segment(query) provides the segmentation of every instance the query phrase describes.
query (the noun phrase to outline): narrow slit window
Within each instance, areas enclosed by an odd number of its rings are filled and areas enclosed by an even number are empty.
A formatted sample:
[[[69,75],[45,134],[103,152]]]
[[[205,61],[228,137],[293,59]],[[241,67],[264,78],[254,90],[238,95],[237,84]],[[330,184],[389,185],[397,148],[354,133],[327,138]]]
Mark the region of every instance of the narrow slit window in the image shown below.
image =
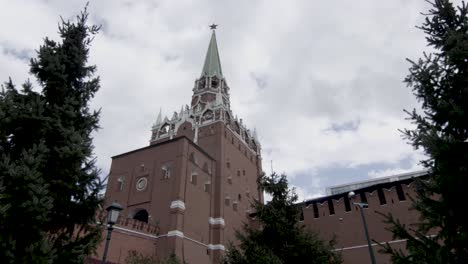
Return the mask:
[[[377,192],[378,192],[378,196],[380,204],[381,205],[385,205],[386,203],[386,199],[384,194],[383,189],[378,189]]]
[[[304,216],[303,209],[301,208],[299,221],[304,221]]]
[[[195,185],[197,185],[197,173],[192,173],[190,178],[190,182]]]
[[[210,192],[210,187],[211,183],[212,182],[208,181],[206,183],[205,181],[204,187],[204,191],[208,193]]]
[[[118,185],[118,191],[123,191],[124,187],[124,177],[120,177],[117,179]]]
[[[406,199],[406,198],[401,185],[399,184],[397,185],[396,186],[397,195],[399,200],[400,201],[405,201]]]

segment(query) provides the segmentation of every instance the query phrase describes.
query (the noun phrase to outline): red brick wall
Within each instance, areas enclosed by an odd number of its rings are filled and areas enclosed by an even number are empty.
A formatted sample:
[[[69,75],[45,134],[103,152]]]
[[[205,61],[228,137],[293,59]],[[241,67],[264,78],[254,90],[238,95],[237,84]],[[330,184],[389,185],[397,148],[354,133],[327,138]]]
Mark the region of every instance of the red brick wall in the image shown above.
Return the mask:
[[[303,207],[304,223],[309,228],[319,233],[322,238],[328,240],[335,236],[337,240],[336,249],[346,248],[343,250],[337,250],[344,256],[344,263],[370,263],[369,254],[362,220],[358,206],[351,205],[351,211],[345,212],[344,199],[345,193],[343,196],[332,199],[335,211],[331,216],[329,212],[328,201],[321,203],[317,203],[319,214],[319,218],[314,218],[313,203]],[[417,222],[419,216],[416,211],[410,210],[411,204],[409,196],[416,196],[412,185],[401,184],[406,197],[406,201],[399,201],[395,187],[382,188],[387,202],[385,205],[380,205],[377,190],[365,192],[369,206],[367,209],[363,209],[369,232],[370,239],[380,242],[387,242],[392,241],[392,234],[386,230],[387,225],[383,222],[384,218],[375,212],[387,213],[391,213],[403,223],[409,224]],[[377,259],[377,263],[389,263],[389,257],[379,253],[380,246],[374,245],[373,248]],[[393,246],[398,247],[404,247],[404,241],[394,241]],[[358,190],[357,195],[354,201],[361,202]]]

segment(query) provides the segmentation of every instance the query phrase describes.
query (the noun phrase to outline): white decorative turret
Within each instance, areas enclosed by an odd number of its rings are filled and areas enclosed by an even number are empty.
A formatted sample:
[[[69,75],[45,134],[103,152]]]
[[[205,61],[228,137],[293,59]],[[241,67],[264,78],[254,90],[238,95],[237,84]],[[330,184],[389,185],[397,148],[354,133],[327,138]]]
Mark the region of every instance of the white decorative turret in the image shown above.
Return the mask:
[[[162,120],[160,119],[162,118],[161,115],[162,114],[161,111],[162,111],[160,107],[160,109],[159,114],[158,114],[155,125],[156,125],[156,126],[161,124]]]

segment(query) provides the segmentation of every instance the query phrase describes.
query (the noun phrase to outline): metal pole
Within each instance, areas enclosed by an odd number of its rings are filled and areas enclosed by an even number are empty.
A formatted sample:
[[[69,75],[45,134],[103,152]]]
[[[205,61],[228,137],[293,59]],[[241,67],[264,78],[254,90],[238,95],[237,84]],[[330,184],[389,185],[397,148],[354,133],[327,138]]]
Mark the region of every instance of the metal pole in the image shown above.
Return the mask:
[[[112,225],[109,225],[108,230],[106,241],[105,249],[104,250],[102,264],[105,264],[106,262],[107,255],[108,249],[110,243],[111,235],[113,229]]]
[[[363,212],[363,207],[360,205],[359,204],[361,214],[364,227],[366,237],[368,245],[369,252],[372,264],[376,264],[376,262],[372,247],[371,242],[369,236],[367,225],[364,213]]]

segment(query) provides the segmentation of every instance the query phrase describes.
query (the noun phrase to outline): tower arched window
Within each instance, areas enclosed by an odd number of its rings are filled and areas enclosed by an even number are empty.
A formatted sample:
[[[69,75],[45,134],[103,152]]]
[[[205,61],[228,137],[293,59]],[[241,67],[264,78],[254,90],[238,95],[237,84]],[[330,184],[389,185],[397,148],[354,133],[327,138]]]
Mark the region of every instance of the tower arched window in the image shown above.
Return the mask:
[[[170,125],[166,123],[166,124],[163,125],[160,130],[160,135],[164,135],[168,133],[170,128]]]
[[[220,82],[218,78],[215,76],[213,78],[212,76],[211,82],[211,86],[212,88],[216,88],[218,87]]]
[[[163,180],[164,179],[169,179],[171,175],[171,170],[170,166],[166,165],[163,165],[161,169],[162,171]]]
[[[126,177],[122,176],[117,179],[118,187],[117,186],[118,191],[122,191],[124,188],[124,184],[125,178]]]
[[[149,217],[148,212],[144,209],[140,209],[142,210],[137,211],[133,217],[133,219],[143,222],[148,223],[148,219]]]

